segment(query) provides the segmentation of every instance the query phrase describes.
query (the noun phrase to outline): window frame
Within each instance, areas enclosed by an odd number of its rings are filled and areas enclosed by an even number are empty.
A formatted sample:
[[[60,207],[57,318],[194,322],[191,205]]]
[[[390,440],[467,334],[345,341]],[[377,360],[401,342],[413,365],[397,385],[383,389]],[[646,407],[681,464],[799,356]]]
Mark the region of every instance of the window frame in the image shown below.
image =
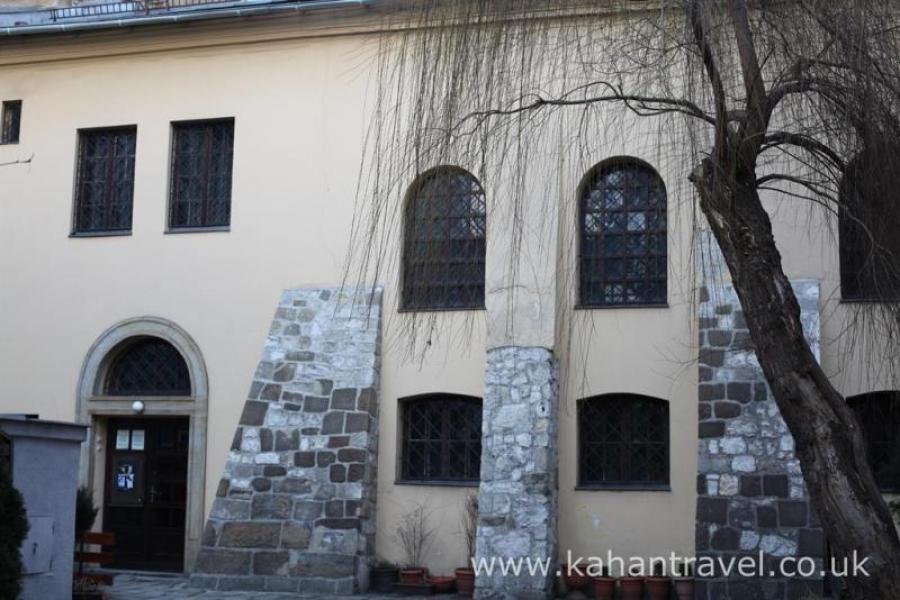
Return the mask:
[[[444,165],[431,168],[419,174],[408,189],[404,200],[401,229],[403,238],[401,251],[399,307],[398,313],[481,311],[486,309],[486,278],[487,240],[487,196],[481,181],[472,173],[461,167],[450,165]],[[484,201],[484,233],[483,238],[484,254],[481,260],[482,268],[482,294],[479,302],[470,306],[428,305],[424,302],[413,302],[407,288],[410,281],[412,232],[414,225],[411,213],[423,186],[431,179],[444,175],[454,174],[468,177],[477,186]],[[479,238],[467,238],[474,241]]]
[[[664,181],[658,171],[648,162],[632,156],[615,156],[602,161],[586,172],[577,189],[577,233],[576,278],[577,284],[575,306],[575,310],[647,309],[669,307],[669,264],[668,191]],[[583,284],[584,262],[585,264],[584,251],[586,234],[585,219],[585,201],[589,192],[599,179],[604,171],[622,166],[644,169],[657,180],[661,187],[663,195],[663,205],[660,210],[665,219],[665,228],[661,231],[647,232],[658,236],[661,232],[665,237],[665,251],[662,255],[649,252],[639,257],[644,260],[663,259],[665,266],[665,277],[663,282],[664,300],[657,302],[644,301],[631,303],[627,302],[620,303],[590,302],[586,300],[587,293]],[[654,278],[644,277],[644,283]],[[641,210],[646,214],[650,210],[645,208]]]
[[[134,214],[134,194],[136,181],[137,153],[137,140],[138,128],[136,124],[126,124],[111,126],[83,128],[76,129],[76,150],[72,212],[69,238],[109,237],[128,236],[132,235]],[[84,153],[84,146],[87,136],[100,133],[113,134],[119,132],[131,132],[134,137],[134,152],[131,158],[130,215],[128,228],[108,228],[108,215],[103,229],[79,229],[80,213],[83,200],[81,190],[82,180],[82,169],[85,158]],[[105,201],[105,211],[109,211],[110,203]],[[107,179],[109,179],[109,166],[107,166]]]
[[[20,143],[21,135],[21,127],[23,104],[21,99],[15,100],[3,100],[0,109],[0,145],[16,145]],[[9,113],[11,109],[15,110],[15,126],[13,127],[10,120]]]
[[[234,156],[236,125],[236,119],[232,117],[217,117],[211,118],[170,121],[170,132],[169,168],[166,219],[164,233],[169,234],[177,234],[227,232],[231,230],[233,199],[234,165]],[[174,219],[176,207],[177,177],[176,167],[177,163],[177,142],[178,128],[201,125],[212,126],[229,122],[231,126],[231,142],[229,172],[229,189],[227,202],[228,208],[228,224],[200,225],[174,225]],[[209,187],[211,149],[207,147],[205,151],[205,189]],[[208,210],[209,193],[204,194],[203,208],[204,218]],[[205,134],[207,141],[209,138],[209,129]]]
[[[474,478],[456,479],[444,477],[415,479],[408,476],[407,462],[409,455],[408,445],[410,440],[408,433],[408,412],[411,405],[415,403],[442,403],[446,406],[441,406],[442,416],[441,448],[442,461],[450,460],[448,446],[451,441],[447,436],[448,414],[452,403],[461,402],[477,404],[480,409],[480,415],[483,420],[483,399],[473,396],[449,393],[429,393],[405,397],[398,400],[397,460],[396,469],[395,485],[415,485],[445,487],[477,487],[480,483],[480,467],[483,448],[481,434],[483,425],[483,421],[479,423],[478,454],[478,476]],[[442,465],[442,475],[446,474],[447,465]],[[467,444],[467,452],[469,442],[461,441]]]
[[[637,491],[670,492],[672,479],[671,466],[671,403],[664,399],[642,394],[628,393],[606,393],[579,399],[577,403],[576,434],[576,491]],[[586,442],[583,433],[582,422],[585,417],[584,408],[588,403],[602,403],[610,400],[651,401],[665,408],[665,425],[662,442],[665,448],[665,480],[657,482],[629,480],[605,482],[585,481],[584,464],[586,457],[585,448]]]
[[[872,462],[872,444],[869,439],[869,422],[863,419],[861,413],[865,410],[862,405],[872,402],[890,402],[894,418],[890,421],[900,422],[900,391],[890,390],[885,390],[858,394],[846,397],[847,402],[859,422],[866,443],[867,457],[876,480],[879,490],[883,494],[900,494],[900,473],[896,478],[894,485],[882,485],[882,481],[879,481],[876,465]],[[897,441],[895,452],[900,457],[900,438],[894,437]],[[884,445],[883,441],[879,440],[875,443]]]

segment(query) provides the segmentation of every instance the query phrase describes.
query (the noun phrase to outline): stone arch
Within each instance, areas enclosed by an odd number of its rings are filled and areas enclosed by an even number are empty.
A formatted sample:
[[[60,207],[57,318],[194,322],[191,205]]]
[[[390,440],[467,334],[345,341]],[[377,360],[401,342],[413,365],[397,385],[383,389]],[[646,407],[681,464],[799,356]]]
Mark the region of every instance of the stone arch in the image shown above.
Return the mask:
[[[101,436],[104,418],[133,415],[132,403],[135,398],[105,395],[104,384],[110,365],[124,344],[138,337],[155,337],[170,343],[184,358],[190,377],[191,395],[142,397],[144,404],[143,416],[187,416],[190,422],[185,535],[185,571],[192,565],[200,544],[204,520],[204,509],[209,385],[206,366],[200,348],[190,335],[178,325],[164,318],[146,316],[127,319],[115,324],[101,334],[87,352],[78,381],[76,408],[77,422],[90,426],[87,443],[82,446],[80,479],[82,484],[97,487],[97,471],[94,458],[103,451]],[[101,479],[103,464],[99,464]]]

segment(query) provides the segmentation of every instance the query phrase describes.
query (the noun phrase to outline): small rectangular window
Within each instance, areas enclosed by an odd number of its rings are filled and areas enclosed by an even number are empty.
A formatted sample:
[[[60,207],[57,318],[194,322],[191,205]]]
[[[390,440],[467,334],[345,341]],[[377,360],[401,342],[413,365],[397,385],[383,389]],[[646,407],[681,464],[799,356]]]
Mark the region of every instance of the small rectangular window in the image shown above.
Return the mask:
[[[170,230],[205,228],[221,228],[230,226],[230,215],[234,126],[234,119],[213,120],[173,123],[173,137],[171,167],[169,223]]]
[[[402,424],[401,481],[405,483],[416,482],[431,482],[465,484],[478,483],[480,474],[482,422],[482,399],[460,396],[439,394],[402,400]]]
[[[74,234],[84,234],[114,232],[127,232],[131,230],[133,199],[136,134],[136,126],[103,129],[79,131],[77,178],[75,198]]]
[[[22,104],[21,99],[12,101],[3,101],[2,106],[2,125],[0,133],[0,143],[5,144],[17,144],[19,141]]]

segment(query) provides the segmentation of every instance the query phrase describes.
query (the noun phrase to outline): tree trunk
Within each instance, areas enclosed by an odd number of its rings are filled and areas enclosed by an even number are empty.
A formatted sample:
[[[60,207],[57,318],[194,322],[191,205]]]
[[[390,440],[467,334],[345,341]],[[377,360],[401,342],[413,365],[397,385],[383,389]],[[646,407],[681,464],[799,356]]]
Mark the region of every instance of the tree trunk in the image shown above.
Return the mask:
[[[802,332],[799,305],[783,269],[768,216],[760,200],[753,170],[739,171],[706,158],[690,177],[700,196],[700,204],[729,268],[735,290],[740,300],[757,356],[781,413],[793,437],[811,500],[836,555],[868,557],[865,567],[870,576],[846,577],[854,600],[884,600],[900,598],[900,542],[891,516],[877,486],[867,458],[865,443],[859,424],[843,397],[832,386],[814,356]]]

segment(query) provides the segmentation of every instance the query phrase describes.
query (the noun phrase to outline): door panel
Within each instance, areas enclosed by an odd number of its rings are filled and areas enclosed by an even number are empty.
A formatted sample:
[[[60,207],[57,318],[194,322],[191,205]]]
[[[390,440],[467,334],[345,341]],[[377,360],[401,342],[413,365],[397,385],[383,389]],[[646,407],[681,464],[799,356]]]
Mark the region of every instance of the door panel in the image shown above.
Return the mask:
[[[104,530],[116,533],[115,562],[111,567],[146,570],[181,571],[183,567],[189,422],[188,418],[135,418],[131,419],[110,419],[108,426],[108,450]]]

